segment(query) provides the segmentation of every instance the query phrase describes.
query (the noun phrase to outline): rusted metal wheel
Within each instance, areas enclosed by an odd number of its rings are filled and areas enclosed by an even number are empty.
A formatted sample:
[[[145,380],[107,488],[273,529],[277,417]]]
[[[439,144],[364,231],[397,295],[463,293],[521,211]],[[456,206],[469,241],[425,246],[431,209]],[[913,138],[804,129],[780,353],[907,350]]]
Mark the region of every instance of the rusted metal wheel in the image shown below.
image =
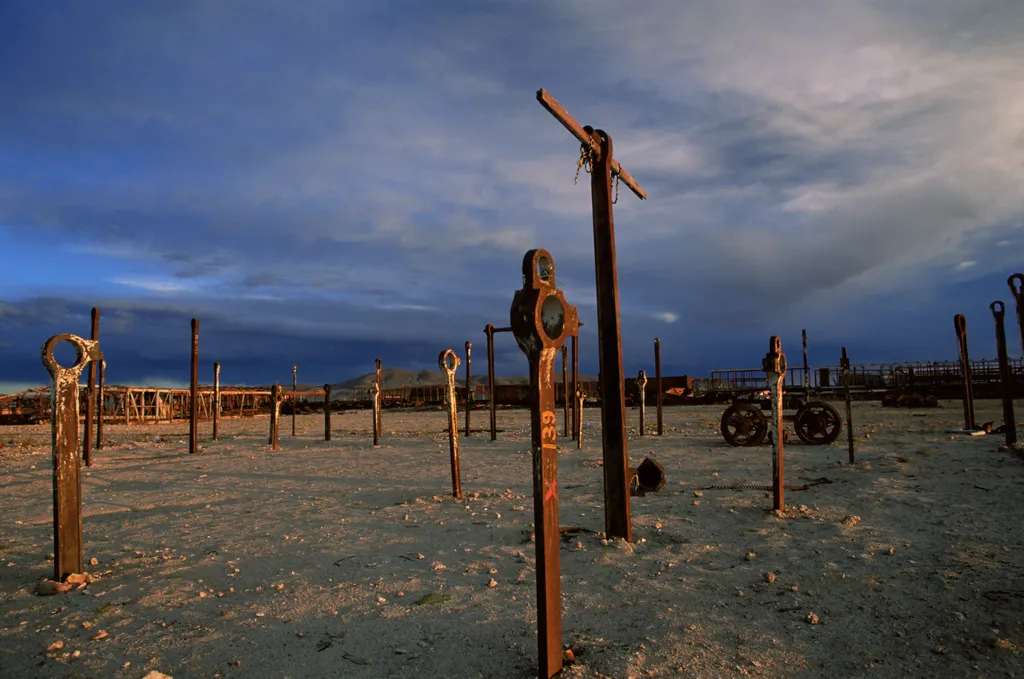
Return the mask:
[[[785,402],[785,409],[798,410],[802,409],[805,404],[801,398],[797,397],[788,397]]]
[[[837,440],[842,428],[842,420],[837,410],[827,403],[820,401],[813,401],[804,405],[798,412],[795,418],[795,428],[797,435],[806,445],[825,445],[830,444]]]
[[[726,441],[733,446],[756,446],[762,443],[768,431],[767,421],[758,405],[750,403],[737,403],[727,408],[721,419],[721,432]]]

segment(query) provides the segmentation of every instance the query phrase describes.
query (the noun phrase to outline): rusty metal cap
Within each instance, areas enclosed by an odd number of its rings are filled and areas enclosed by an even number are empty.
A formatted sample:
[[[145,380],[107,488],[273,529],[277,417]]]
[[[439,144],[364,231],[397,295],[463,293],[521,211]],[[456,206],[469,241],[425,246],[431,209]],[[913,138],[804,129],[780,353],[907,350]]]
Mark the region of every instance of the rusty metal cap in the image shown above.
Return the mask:
[[[762,362],[762,367],[765,373],[784,374],[787,369],[786,359],[785,355],[782,351],[781,339],[777,336],[771,336],[769,341],[770,347],[768,352]]]
[[[1008,277],[1007,282],[1010,289],[1015,298],[1019,303],[1021,298],[1024,293],[1024,274],[1016,273]]]
[[[510,325],[520,347],[529,356],[535,356],[546,350],[560,348],[566,339],[576,334],[579,328],[577,309],[566,302],[563,292],[557,289],[554,262],[549,252],[543,249],[527,251],[523,261],[523,288],[515,293],[510,312]]]
[[[1005,314],[1005,306],[1003,302],[996,300],[990,304],[990,308],[996,320],[1002,320]]]

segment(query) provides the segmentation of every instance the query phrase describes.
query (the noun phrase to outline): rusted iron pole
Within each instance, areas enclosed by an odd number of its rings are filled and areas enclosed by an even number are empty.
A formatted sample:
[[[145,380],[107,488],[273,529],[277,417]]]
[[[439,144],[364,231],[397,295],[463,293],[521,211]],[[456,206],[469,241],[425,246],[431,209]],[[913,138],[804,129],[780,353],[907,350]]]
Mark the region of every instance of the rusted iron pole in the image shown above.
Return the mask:
[[[278,430],[280,410],[281,394],[281,387],[277,384],[273,384],[271,392],[271,399],[270,428],[268,444],[271,445],[273,450],[278,450]]]
[[[575,390],[575,404],[577,404],[577,450],[583,449],[583,401],[587,399],[587,395],[580,389]]]
[[[295,392],[297,392],[297,364],[293,364],[293,385],[291,402],[292,418],[291,416],[292,431],[291,436],[296,437],[296,424],[297,402]]]
[[[565,301],[562,291],[557,289],[553,259],[545,249],[527,251],[523,264],[523,288],[515,293],[510,313],[511,324],[518,344],[529,360],[533,472],[534,518],[536,549],[539,676],[546,679],[560,672],[563,663],[559,550],[560,540],[558,509],[556,400],[553,371],[558,350],[577,330],[577,310]]]
[[[570,438],[570,406],[568,374],[568,348],[564,343],[561,348],[562,370],[563,413],[563,437]]]
[[[970,362],[968,350],[966,317],[962,314],[958,314],[953,318],[959,347],[959,355],[964,389],[963,402],[965,430],[974,430],[976,421],[974,409],[972,381],[970,371]]]
[[[850,387],[850,363],[847,353],[846,347],[842,347],[842,351],[840,363],[841,372],[844,385],[844,391],[846,411],[849,464],[855,464],[855,455],[854,440],[852,418],[852,407]]]
[[[198,430],[197,426],[198,412],[198,340],[199,320],[194,317],[191,321],[191,332],[192,336],[191,353],[190,405],[189,414],[189,453],[194,454],[198,452]]]
[[[808,358],[807,337],[806,329],[802,329],[803,370],[803,377],[804,397],[805,401],[810,399],[810,386],[811,382],[810,377],[810,371]]]
[[[638,373],[637,383],[639,399],[639,436],[642,437],[646,436],[646,390],[647,380],[645,371],[641,370]]]
[[[1004,320],[1005,314],[1005,304],[1001,301],[995,301],[990,306],[995,321],[998,357],[1002,395],[1002,404],[1005,440],[1008,447],[1017,442],[1016,426],[1013,399],[1013,378],[1008,357]]]
[[[486,324],[484,330],[487,340],[488,383],[490,426],[490,441],[496,440],[496,412],[495,389],[494,358],[494,351],[493,342],[495,327],[493,324]]]
[[[471,376],[471,355],[472,343],[466,340],[465,344],[466,366],[466,396],[465,419],[465,436],[470,438],[471,432],[471,414],[473,403],[473,398]]]
[[[642,200],[647,197],[646,193],[613,157],[612,138],[604,131],[581,125],[552,97],[542,89],[537,92],[537,100],[581,142],[581,163],[590,165],[596,278],[600,392],[601,398],[606,534],[608,538],[620,537],[630,542],[632,533],[629,492],[627,431],[614,228],[612,184],[613,173]]]
[[[579,387],[578,354],[578,330],[571,338],[572,374],[572,380],[571,393],[573,396],[572,410],[573,422],[573,429],[572,436],[575,441],[578,437],[579,430],[578,427],[579,418],[578,413],[578,405],[576,397]]]
[[[654,343],[654,352],[656,376],[657,402],[657,435],[661,437],[664,433],[663,418],[663,393],[661,363],[661,347],[659,338],[655,338]]]
[[[777,511],[784,511],[784,471],[783,396],[783,381],[787,367],[785,355],[782,351],[781,339],[777,336],[771,336],[770,341],[770,348],[763,361],[762,365],[767,377],[771,395],[772,414],[773,450],[772,466],[773,474],[773,508]]]
[[[376,437],[379,439],[382,435],[382,394],[383,390],[382,375],[382,358],[375,358],[376,388],[377,397],[375,400],[375,419]]]
[[[72,334],[61,334],[49,338],[42,347],[41,358],[53,381],[50,398],[54,514],[54,579],[62,582],[68,575],[83,572],[83,561],[80,448],[82,440],[79,436],[79,380],[85,366],[104,359],[97,340],[85,340]],[[67,341],[76,348],[76,363],[70,367],[60,366],[53,357],[54,347],[61,341]]]
[[[213,440],[218,441],[219,433],[220,399],[220,363],[214,362],[214,383],[213,408]]]
[[[1008,283],[1011,293],[1014,298],[1020,334],[1021,348],[1021,356],[1024,357],[1024,274],[1019,273],[1015,273],[1008,278]]]
[[[447,380],[446,397],[448,412],[448,425],[453,495],[456,499],[462,499],[462,494],[459,461],[457,417],[455,382],[457,369],[461,361],[452,349],[440,352],[438,363]]]
[[[373,445],[376,449],[380,444],[380,435],[379,424],[380,419],[378,416],[380,404],[380,390],[379,383],[373,382],[371,386],[372,416],[373,422]]]
[[[95,414],[96,364],[91,361],[88,366],[88,379],[85,426],[84,445],[82,452],[84,462],[87,467],[92,465],[92,458],[91,454],[92,444],[93,425]],[[98,342],[100,307],[92,307],[91,312],[91,341]]]
[[[103,446],[103,434],[105,410],[104,407],[104,390],[106,362],[104,360],[100,362],[97,398],[97,417],[96,450],[101,450]]]
[[[325,398],[324,409],[325,431],[325,441],[331,441],[331,394],[332,388],[330,384],[324,384],[324,391]]]

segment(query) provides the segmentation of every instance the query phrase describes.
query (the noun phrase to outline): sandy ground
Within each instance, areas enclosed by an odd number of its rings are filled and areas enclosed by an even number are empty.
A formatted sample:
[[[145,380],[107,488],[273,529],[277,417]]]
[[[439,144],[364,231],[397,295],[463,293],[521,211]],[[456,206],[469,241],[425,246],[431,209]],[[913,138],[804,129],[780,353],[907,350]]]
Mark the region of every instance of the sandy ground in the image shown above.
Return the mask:
[[[83,478],[85,558],[97,580],[82,591],[45,598],[33,594],[39,579],[52,576],[52,503],[48,426],[0,428],[0,677],[141,677],[153,669],[175,677],[528,677],[536,676],[535,573],[527,411],[500,411],[497,443],[482,432],[461,441],[464,501],[452,500],[444,412],[384,412],[385,436],[381,449],[371,446],[369,412],[334,414],[334,442],[322,442],[322,415],[300,416],[297,438],[285,416],[279,452],[266,446],[267,418],[224,421],[219,443],[203,424],[201,455],[187,455],[187,425],[107,426],[110,443]],[[744,450],[726,445],[717,430],[722,407],[667,408],[665,437],[630,438],[633,465],[649,454],[664,465],[669,482],[661,492],[633,499],[633,544],[580,532],[561,549],[565,640],[585,650],[568,677],[979,677],[1024,676],[1024,521],[1024,463],[998,448],[1003,438],[951,436],[942,430],[960,425],[960,404],[946,401],[939,410],[899,411],[868,402],[854,407],[859,463],[846,466],[845,434],[836,446],[787,446],[787,483],[826,477],[835,483],[787,493],[788,512],[776,517],[766,492],[700,489],[706,485],[770,484],[770,446]],[[567,440],[560,455],[561,525],[604,529],[598,411],[589,410],[581,452]],[[979,421],[1000,419],[997,401],[978,402]]]

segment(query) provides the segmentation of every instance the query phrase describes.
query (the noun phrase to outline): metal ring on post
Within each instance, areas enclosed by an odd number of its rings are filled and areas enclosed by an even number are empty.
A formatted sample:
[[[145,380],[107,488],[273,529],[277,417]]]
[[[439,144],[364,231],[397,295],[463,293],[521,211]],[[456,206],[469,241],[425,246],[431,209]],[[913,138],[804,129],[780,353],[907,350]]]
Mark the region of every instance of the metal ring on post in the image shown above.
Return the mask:
[[[452,493],[457,500],[462,498],[458,443],[458,434],[456,404],[455,377],[458,368],[461,362],[456,353],[451,348],[439,353],[438,366],[445,375],[447,383],[446,391],[448,404],[448,428],[450,447],[450,458],[453,488]]]

